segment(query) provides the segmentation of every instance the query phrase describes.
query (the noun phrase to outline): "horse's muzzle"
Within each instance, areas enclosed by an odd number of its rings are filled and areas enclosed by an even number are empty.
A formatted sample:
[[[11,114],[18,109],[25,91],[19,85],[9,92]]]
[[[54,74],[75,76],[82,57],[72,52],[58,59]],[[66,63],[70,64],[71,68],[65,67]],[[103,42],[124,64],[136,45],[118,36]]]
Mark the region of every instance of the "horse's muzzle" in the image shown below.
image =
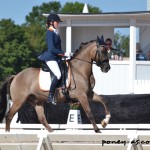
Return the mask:
[[[111,68],[109,64],[104,66],[103,67],[102,72],[107,73]]]

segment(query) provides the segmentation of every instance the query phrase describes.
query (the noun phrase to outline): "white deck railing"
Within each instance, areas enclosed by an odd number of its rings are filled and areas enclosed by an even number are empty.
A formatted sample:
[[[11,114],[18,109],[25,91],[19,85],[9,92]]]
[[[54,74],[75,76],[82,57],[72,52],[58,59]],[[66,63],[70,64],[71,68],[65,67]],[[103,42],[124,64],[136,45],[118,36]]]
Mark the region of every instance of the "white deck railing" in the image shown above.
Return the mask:
[[[150,80],[135,80],[134,85],[134,94],[149,94],[150,92]]]
[[[100,70],[100,68],[94,65],[93,67],[93,71],[96,82],[96,84],[94,90],[97,94],[101,95],[108,95],[127,94],[150,94],[150,61],[136,61],[136,64],[134,72],[135,72],[132,79],[131,80],[130,71],[131,73],[130,66],[130,61],[110,61],[111,70],[107,73],[102,73]]]

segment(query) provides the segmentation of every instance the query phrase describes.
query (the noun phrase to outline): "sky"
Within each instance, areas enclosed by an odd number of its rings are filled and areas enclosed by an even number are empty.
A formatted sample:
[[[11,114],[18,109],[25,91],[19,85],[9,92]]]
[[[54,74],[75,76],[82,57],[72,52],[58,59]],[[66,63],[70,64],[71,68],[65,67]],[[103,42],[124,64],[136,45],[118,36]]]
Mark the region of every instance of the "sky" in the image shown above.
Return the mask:
[[[47,3],[51,1],[49,0],[0,0],[0,20],[2,19],[6,19],[11,18],[15,23],[16,24],[20,25],[24,23],[25,22],[25,18],[31,11],[32,13],[32,7],[35,6],[39,6],[43,3]],[[62,6],[67,2],[73,2],[77,1],[81,3],[86,3],[96,7],[98,7],[104,12],[119,12],[138,11],[146,11],[147,9],[147,0],[62,0],[58,1],[60,2]]]

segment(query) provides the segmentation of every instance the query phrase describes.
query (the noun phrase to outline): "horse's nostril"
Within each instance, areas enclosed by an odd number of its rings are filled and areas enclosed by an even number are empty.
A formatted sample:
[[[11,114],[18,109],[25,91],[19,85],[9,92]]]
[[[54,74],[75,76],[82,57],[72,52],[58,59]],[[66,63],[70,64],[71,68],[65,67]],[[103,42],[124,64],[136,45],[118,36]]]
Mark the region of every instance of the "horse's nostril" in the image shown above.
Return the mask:
[[[110,70],[110,66],[106,67],[106,70],[109,71]]]

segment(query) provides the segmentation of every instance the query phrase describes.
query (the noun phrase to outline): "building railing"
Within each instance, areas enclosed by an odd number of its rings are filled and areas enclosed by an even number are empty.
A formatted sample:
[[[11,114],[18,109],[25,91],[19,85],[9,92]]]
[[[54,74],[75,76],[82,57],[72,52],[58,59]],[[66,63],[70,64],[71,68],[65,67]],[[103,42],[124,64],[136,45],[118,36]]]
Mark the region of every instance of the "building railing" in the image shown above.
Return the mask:
[[[111,70],[107,73],[102,73],[100,69],[98,67],[94,65],[93,67],[93,71],[96,82],[96,84],[94,90],[97,94],[101,95],[108,95],[127,94],[149,94],[150,92],[150,61],[136,61],[136,65],[133,75],[134,73],[134,79],[135,80],[131,79],[130,72],[131,72],[130,67],[130,61],[124,60],[126,61],[110,61]]]

